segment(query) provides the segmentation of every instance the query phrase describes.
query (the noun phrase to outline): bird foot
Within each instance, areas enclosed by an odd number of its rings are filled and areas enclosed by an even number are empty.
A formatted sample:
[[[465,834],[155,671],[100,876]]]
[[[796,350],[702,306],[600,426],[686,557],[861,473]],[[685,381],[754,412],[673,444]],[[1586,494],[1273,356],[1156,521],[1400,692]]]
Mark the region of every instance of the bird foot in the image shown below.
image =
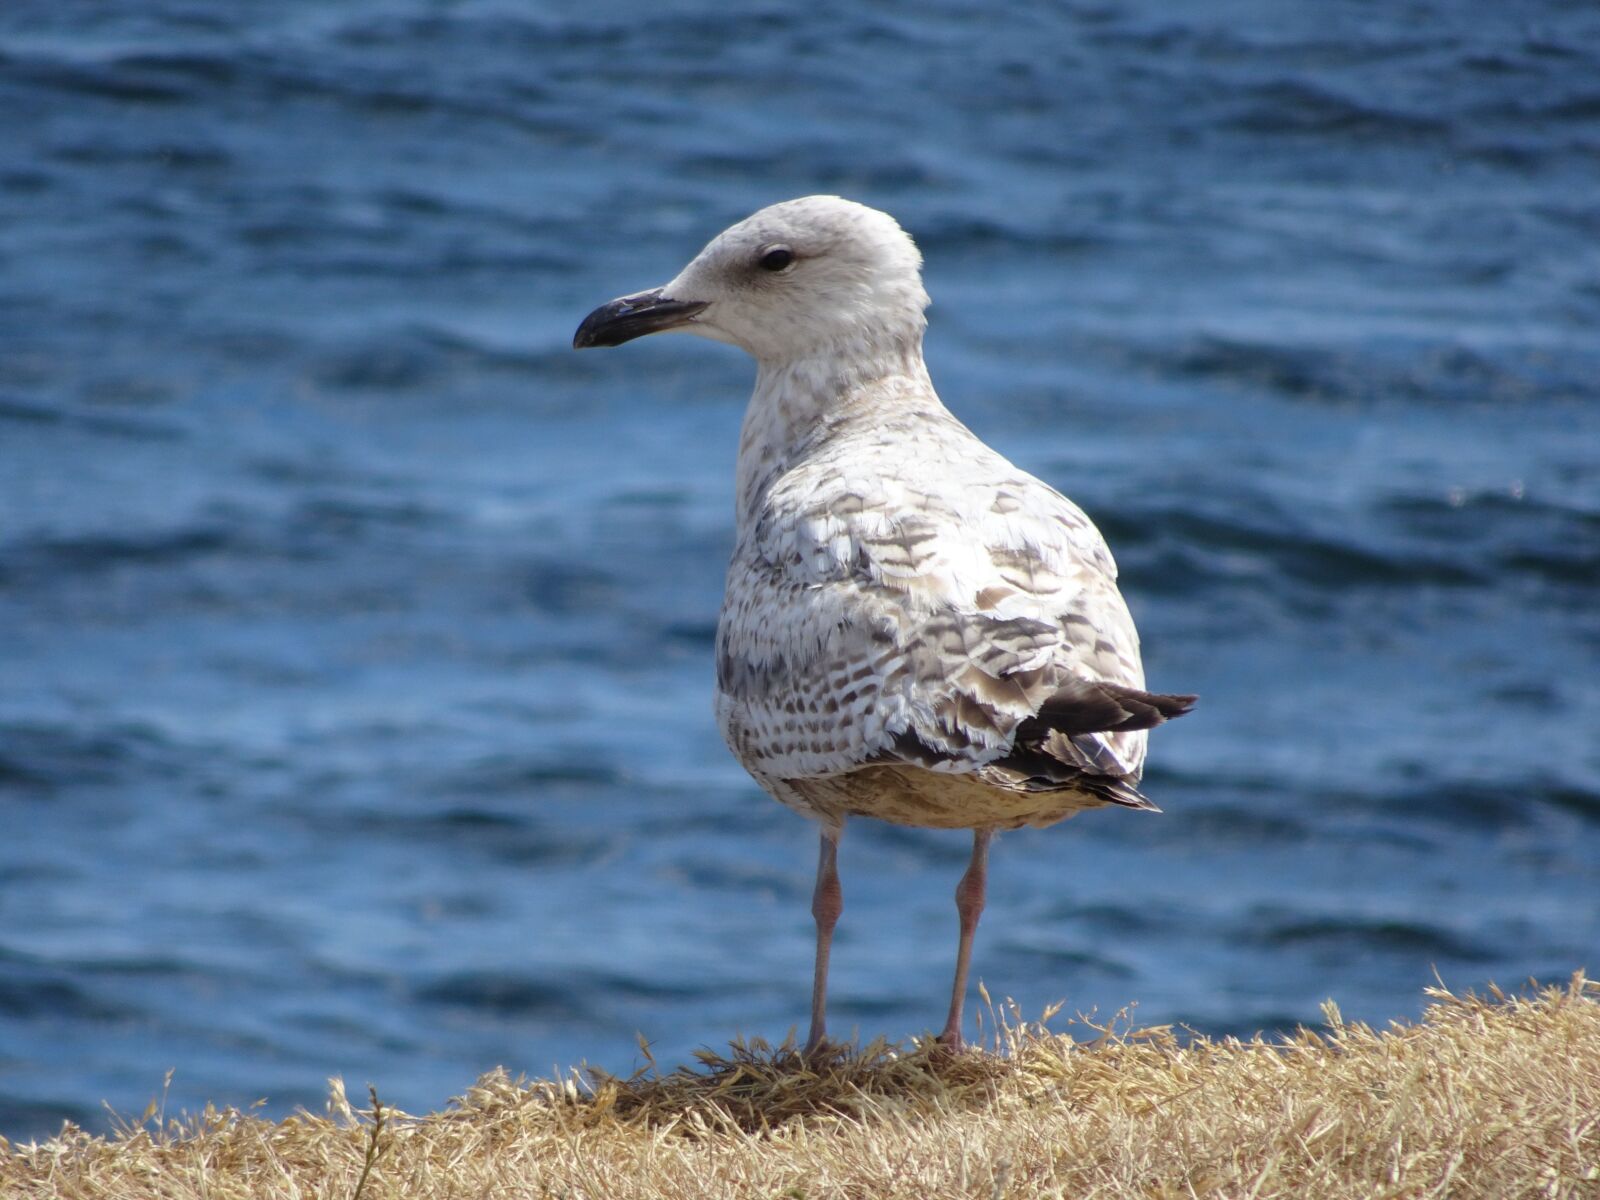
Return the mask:
[[[845,1046],[824,1036],[808,1040],[800,1055],[803,1061],[812,1066],[820,1066],[838,1057]]]

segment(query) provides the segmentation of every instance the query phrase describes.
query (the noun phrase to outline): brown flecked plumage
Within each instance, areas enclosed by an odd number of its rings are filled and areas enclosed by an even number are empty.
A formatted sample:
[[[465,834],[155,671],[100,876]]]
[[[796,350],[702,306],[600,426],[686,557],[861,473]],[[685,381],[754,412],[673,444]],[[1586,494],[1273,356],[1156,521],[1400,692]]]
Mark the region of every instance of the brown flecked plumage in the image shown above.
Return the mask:
[[[956,892],[962,935],[945,1041],[958,1047],[971,941],[983,903],[989,840],[995,830],[1049,824],[1094,806],[1155,807],[1137,791],[1150,727],[1187,711],[1195,698],[1145,693],[1137,632],[1116,585],[1116,566],[1099,532],[1077,506],[979,441],[941,404],[920,353],[926,302],[915,245],[887,215],[834,197],[811,197],[766,208],[717,237],[669,285],[604,305],[580,326],[575,345],[613,344],[672,327],[740,345],[756,357],[760,371],[743,425],[737,471],[737,536],[716,643],[717,718],[733,754],[771,796],[822,824],[822,842],[814,904],[819,943],[809,1046],[823,1040],[828,952],[841,905],[835,847],[847,817],[864,816],[912,826],[974,829],[973,859]]]

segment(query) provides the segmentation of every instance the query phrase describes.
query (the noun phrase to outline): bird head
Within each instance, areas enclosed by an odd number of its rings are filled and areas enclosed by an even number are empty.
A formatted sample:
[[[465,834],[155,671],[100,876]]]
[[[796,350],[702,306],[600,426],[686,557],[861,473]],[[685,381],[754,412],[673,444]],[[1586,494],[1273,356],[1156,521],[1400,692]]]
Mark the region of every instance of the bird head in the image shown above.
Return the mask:
[[[574,336],[574,348],[618,345],[652,332],[683,331],[739,346],[765,365],[821,355],[857,356],[920,345],[928,299],[920,278],[921,255],[911,239],[888,214],[834,196],[811,196],[766,207],[718,235],[669,284],[609,301],[586,317]]]

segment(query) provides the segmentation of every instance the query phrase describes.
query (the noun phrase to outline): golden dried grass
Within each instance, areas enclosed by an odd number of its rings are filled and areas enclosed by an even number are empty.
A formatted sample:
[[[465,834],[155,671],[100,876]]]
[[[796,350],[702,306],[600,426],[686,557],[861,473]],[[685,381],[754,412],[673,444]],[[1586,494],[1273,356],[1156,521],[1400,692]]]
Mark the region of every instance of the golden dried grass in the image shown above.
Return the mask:
[[[624,1080],[604,1075],[522,1084],[493,1072],[445,1112],[416,1118],[383,1107],[353,1108],[336,1080],[326,1116],[301,1114],[276,1123],[230,1109],[164,1123],[152,1113],[103,1139],[70,1127],[43,1145],[0,1145],[0,1195],[19,1198],[428,1200],[447,1197],[677,1198],[1070,1197],[1600,1197],[1600,985],[1576,975],[1569,985],[1522,997],[1456,995],[1436,989],[1422,1023],[1379,1030],[1344,1022],[1330,1003],[1326,1029],[1275,1041],[1179,1040],[1170,1028],[1097,1028],[1088,1042],[1002,1021],[993,1054],[950,1055],[935,1044],[841,1049],[809,1062],[789,1048],[737,1043],[727,1055],[705,1053],[700,1067]]]

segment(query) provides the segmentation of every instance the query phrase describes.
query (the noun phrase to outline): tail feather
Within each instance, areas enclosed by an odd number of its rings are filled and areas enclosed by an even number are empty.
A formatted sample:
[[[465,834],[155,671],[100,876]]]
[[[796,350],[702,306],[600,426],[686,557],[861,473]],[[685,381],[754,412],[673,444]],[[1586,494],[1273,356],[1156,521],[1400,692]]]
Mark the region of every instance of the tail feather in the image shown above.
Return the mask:
[[[1104,738],[1096,735],[1148,729],[1189,712],[1198,698],[1192,695],[1157,694],[1106,682],[1079,679],[1055,692],[1043,702],[1038,713],[1017,726],[1012,752],[994,765],[1017,773],[1036,787],[1077,787],[1113,804],[1159,812],[1156,806],[1137,789],[1138,772],[1130,773]]]

